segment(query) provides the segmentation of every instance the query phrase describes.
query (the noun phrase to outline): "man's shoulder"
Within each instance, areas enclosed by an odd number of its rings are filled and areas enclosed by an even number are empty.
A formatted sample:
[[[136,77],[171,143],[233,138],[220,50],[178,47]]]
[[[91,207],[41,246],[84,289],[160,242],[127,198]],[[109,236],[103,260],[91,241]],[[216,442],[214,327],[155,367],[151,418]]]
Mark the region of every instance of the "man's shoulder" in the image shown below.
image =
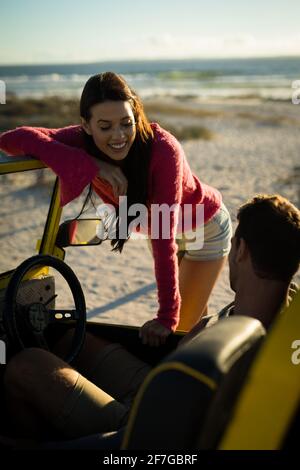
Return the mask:
[[[203,328],[209,327],[211,326],[220,320],[220,319],[225,318],[233,314],[234,304],[234,302],[231,302],[231,303],[227,305],[220,311],[216,314],[207,315],[202,318],[203,324]]]
[[[212,314],[204,316],[201,319],[183,338],[180,342],[179,344],[182,344],[187,342],[193,339],[200,332],[208,327],[210,327],[219,321],[220,319],[225,318],[233,314],[234,304],[234,302],[231,302],[231,303],[224,307],[221,311],[216,314]]]

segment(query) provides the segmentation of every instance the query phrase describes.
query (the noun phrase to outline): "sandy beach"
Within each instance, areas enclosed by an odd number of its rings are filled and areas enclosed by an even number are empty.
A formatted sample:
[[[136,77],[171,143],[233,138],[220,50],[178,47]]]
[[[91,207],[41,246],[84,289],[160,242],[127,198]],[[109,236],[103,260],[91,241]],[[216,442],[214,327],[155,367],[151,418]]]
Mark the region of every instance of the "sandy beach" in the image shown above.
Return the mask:
[[[238,206],[257,193],[280,193],[299,207],[300,201],[299,151],[300,147],[300,107],[289,102],[262,101],[255,99],[234,99],[201,101],[189,98],[177,100],[173,98],[157,99],[151,98],[146,103],[151,119],[160,121],[166,128],[200,127],[210,131],[202,138],[181,140],[191,168],[200,180],[219,189],[235,223],[235,217]],[[145,240],[131,240],[126,244],[122,254],[112,253],[109,241],[97,247],[69,248],[65,260],[76,272],[85,293],[89,319],[122,324],[139,325],[156,315],[157,308],[156,289],[152,258]],[[41,237],[49,196],[49,185],[36,185],[36,180],[28,174],[25,179],[23,175],[1,177],[0,194],[1,198],[0,213],[1,220],[0,233],[0,272],[13,268],[25,258],[35,254],[36,239]],[[228,270],[226,266],[215,287],[209,303],[209,312],[216,312],[234,298],[228,282]],[[79,211],[82,197],[67,206],[64,210],[63,217],[68,218]]]

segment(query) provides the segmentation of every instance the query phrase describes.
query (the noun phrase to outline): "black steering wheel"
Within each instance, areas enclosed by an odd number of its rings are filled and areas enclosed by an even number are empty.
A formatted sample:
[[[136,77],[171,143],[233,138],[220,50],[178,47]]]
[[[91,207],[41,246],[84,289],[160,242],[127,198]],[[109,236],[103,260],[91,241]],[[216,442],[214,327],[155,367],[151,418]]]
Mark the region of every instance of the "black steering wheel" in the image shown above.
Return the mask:
[[[69,266],[58,258],[48,255],[36,255],[22,262],[16,269],[11,277],[6,290],[4,300],[3,319],[4,325],[9,341],[17,351],[25,348],[34,346],[49,350],[49,346],[44,333],[48,326],[55,323],[64,323],[69,322],[74,324],[74,333],[71,344],[70,350],[63,358],[66,362],[71,363],[78,355],[85,339],[86,311],[86,307],[84,295],[79,281],[75,274]],[[75,310],[57,309],[51,309],[46,306],[57,296],[53,296],[44,303],[40,302],[30,302],[25,305],[21,305],[17,303],[17,295],[22,281],[27,272],[34,268],[47,266],[54,268],[62,275],[71,290],[75,306]]]

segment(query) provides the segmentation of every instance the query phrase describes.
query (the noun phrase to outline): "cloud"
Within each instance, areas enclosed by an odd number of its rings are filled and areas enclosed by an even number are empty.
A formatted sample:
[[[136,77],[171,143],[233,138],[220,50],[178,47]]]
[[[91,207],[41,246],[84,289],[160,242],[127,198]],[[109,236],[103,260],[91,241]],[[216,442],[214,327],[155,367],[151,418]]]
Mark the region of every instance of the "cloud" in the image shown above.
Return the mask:
[[[270,38],[266,39],[244,34],[223,36],[176,36],[167,33],[158,35],[146,35],[137,41],[128,40],[126,46],[128,53],[128,58],[169,58],[196,57],[200,58],[219,57],[248,57],[290,55],[299,55],[300,47],[300,35],[295,35],[288,37],[284,37]]]
[[[300,55],[300,34],[282,37],[266,38],[257,37],[247,34],[240,34],[221,36],[214,35],[208,36],[196,35],[186,36],[174,35],[167,32],[161,34],[150,34],[137,38],[132,36],[119,41],[114,37],[109,45],[97,40],[82,41],[79,45],[67,44],[60,48],[36,48],[21,55],[19,50],[7,48],[0,48],[1,63],[64,63],[89,62],[112,60],[141,59],[139,60],[156,59],[207,58],[254,57]]]

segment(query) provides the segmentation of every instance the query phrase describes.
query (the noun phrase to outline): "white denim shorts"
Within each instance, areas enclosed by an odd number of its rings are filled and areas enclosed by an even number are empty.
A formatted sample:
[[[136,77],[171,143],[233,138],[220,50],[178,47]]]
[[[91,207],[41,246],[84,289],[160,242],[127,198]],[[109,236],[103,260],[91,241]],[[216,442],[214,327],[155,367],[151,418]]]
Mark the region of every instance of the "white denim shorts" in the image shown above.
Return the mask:
[[[203,247],[199,249],[193,250],[191,242],[187,248],[184,233],[181,239],[175,239],[178,246],[178,255],[191,260],[200,260],[204,261],[218,259],[228,255],[231,247],[232,227],[230,215],[225,205],[222,203],[220,208],[210,221],[204,224],[202,228],[203,234]]]
[[[177,254],[180,259],[183,257],[190,260],[203,261],[215,260],[227,256],[229,253],[231,245],[232,227],[230,215],[224,203],[213,217],[213,218],[203,225],[195,229],[194,235],[203,241],[201,248],[193,249],[193,243],[191,243],[191,233],[189,232],[179,235],[181,236],[175,240],[178,246],[178,252]],[[148,245],[152,253],[151,240],[148,240]]]

